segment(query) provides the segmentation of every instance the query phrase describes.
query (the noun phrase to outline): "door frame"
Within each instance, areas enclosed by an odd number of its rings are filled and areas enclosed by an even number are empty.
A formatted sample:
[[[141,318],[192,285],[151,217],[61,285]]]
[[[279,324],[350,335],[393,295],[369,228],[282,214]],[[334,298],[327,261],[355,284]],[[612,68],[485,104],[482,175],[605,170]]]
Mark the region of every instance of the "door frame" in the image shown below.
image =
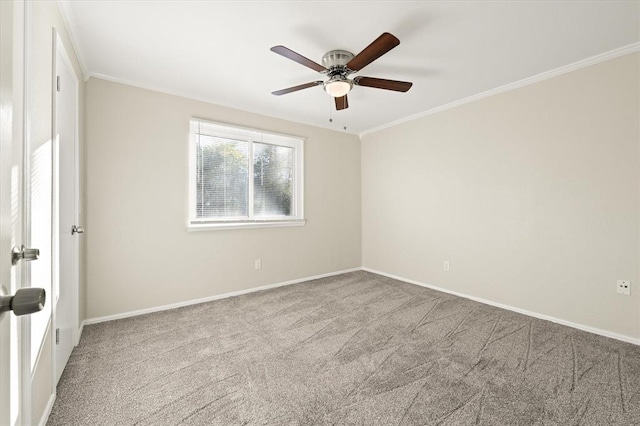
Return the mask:
[[[32,16],[31,2],[20,0],[23,5],[23,55],[22,75],[23,79],[22,90],[23,101],[22,160],[22,187],[21,191],[22,201],[22,240],[27,247],[31,247],[31,149],[29,128],[31,115],[30,110],[31,105],[30,98],[30,75]],[[33,372],[31,368],[31,315],[22,316],[21,327],[21,367],[21,416],[23,424],[32,424],[32,384]],[[22,273],[22,287],[31,287],[31,281],[30,266],[28,262],[19,262]]]
[[[11,3],[10,15],[4,18],[11,21],[10,72],[11,77],[9,98],[11,114],[9,136],[10,134],[11,157],[20,164],[20,173],[16,174],[17,182],[16,189],[18,213],[15,220],[15,225],[10,225],[14,233],[7,246],[29,245],[30,229],[28,208],[29,204],[29,141],[28,136],[29,114],[28,78],[30,51],[31,8],[30,3],[23,0],[16,0]],[[15,318],[12,312],[4,312],[3,316],[15,325],[16,337],[14,366],[9,361],[9,369],[17,368],[15,382],[18,387],[15,419],[20,424],[31,424],[31,406],[30,325],[29,316]],[[8,283],[8,291],[13,291],[30,286],[28,264],[24,261],[9,267],[13,270],[10,274],[15,277],[15,289]],[[2,366],[2,381],[7,380],[10,392],[13,372]],[[14,407],[11,395],[3,395],[3,400],[0,405],[7,403]],[[9,262],[10,253],[2,251],[3,262]],[[13,348],[10,339],[8,350],[11,359]],[[10,181],[11,192],[15,189]]]
[[[73,198],[74,208],[74,223],[78,226],[80,211],[80,189],[79,136],[79,86],[80,82],[72,63],[56,28],[54,27],[53,32],[52,91],[52,157],[53,161],[52,228],[52,335],[51,343],[52,358],[52,384],[54,394],[57,384],[57,374],[56,337],[57,321],[56,302],[58,298],[57,290],[59,286],[60,261],[59,250],[59,208],[60,196],[59,173],[59,142],[57,138],[57,79],[58,53],[69,68],[74,79],[72,83],[74,92],[74,109],[73,113],[74,127],[73,149],[74,153],[74,194]],[[72,334],[74,347],[78,344],[80,336],[79,329],[79,291],[80,267],[79,256],[80,252],[79,243],[79,238],[72,238],[72,271],[73,281],[70,286],[73,310]]]

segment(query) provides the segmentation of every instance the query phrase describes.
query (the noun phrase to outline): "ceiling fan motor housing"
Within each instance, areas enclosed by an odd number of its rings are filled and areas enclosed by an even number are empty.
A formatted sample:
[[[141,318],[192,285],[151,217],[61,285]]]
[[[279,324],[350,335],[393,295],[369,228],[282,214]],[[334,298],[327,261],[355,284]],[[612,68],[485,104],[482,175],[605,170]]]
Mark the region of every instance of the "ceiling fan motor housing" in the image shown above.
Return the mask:
[[[322,60],[322,65],[329,70],[328,75],[331,76],[339,74],[346,76],[347,72],[346,64],[354,57],[354,54],[348,51],[342,50],[332,50],[323,55]]]
[[[323,55],[322,60],[323,66],[329,70],[325,74],[331,78],[323,84],[324,90],[333,97],[342,97],[348,93],[351,89],[353,84],[347,77],[351,72],[346,65],[354,56],[352,53],[344,50],[332,50]]]

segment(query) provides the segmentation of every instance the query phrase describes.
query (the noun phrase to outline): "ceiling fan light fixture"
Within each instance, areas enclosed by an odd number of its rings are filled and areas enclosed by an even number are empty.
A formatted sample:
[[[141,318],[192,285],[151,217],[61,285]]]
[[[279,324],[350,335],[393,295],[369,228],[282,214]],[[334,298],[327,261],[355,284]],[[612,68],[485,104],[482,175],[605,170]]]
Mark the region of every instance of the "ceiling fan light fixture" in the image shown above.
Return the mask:
[[[359,76],[352,79],[347,78],[353,73],[358,72],[368,65],[400,44],[399,39],[386,31],[357,55],[345,50],[331,50],[323,55],[321,65],[282,45],[272,47],[271,51],[320,73],[327,77],[328,81],[315,81],[290,87],[272,92],[272,94],[278,96],[321,85],[325,91],[334,99],[336,111],[344,110],[349,107],[347,95],[355,85],[406,93],[411,87],[413,83],[401,81]]]
[[[352,88],[352,82],[345,78],[332,78],[324,84],[324,90],[331,96],[336,98],[345,96]]]

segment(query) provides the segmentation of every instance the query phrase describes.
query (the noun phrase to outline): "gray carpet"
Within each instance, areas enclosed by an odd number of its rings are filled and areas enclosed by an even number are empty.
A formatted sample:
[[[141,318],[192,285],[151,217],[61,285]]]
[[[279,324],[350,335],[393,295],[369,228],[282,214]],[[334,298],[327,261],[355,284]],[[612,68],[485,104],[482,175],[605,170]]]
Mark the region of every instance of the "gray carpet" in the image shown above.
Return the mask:
[[[640,425],[640,347],[572,329],[366,272],[357,272],[148,315],[87,326],[61,379],[48,425],[505,425]]]

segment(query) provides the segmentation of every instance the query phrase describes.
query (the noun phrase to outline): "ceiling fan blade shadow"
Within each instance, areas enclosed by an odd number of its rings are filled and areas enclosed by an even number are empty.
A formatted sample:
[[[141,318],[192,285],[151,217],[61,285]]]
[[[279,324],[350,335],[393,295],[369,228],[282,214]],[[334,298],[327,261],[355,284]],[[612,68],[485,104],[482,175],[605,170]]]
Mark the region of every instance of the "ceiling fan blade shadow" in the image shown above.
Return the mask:
[[[348,107],[348,102],[347,95],[345,95],[341,97],[335,97],[335,102],[336,110],[340,110],[347,109]]]
[[[321,73],[328,71],[325,67],[289,49],[282,45],[278,45],[271,48],[270,50],[278,54],[305,66]]]
[[[367,77],[360,76],[353,79],[354,84],[359,86],[363,86],[382,89],[403,92],[407,92],[411,88],[413,83],[401,81]]]
[[[400,44],[400,41],[393,35],[385,32],[347,63],[346,67],[353,71],[358,71],[360,70],[375,60]]]
[[[272,92],[272,94],[278,96],[289,93],[305,89],[319,85],[323,84],[323,82],[321,81],[316,81],[308,83],[279,90]]]

